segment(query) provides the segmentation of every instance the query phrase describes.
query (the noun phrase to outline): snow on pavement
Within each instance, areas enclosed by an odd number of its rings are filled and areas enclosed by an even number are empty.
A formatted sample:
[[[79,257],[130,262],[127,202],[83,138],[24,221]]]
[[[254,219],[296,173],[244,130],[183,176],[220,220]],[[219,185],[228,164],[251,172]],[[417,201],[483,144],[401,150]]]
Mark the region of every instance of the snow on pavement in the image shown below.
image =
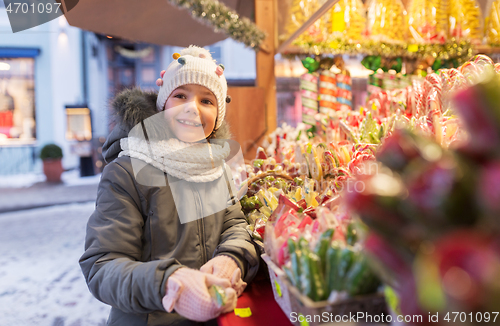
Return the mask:
[[[94,208],[94,202],[84,204],[72,204],[0,214],[0,326],[86,326],[105,325],[110,308],[93,297],[88,290],[78,263],[79,258],[83,252],[86,223]]]
[[[6,175],[0,175],[0,188],[25,188],[30,187],[37,183],[44,182],[46,181],[46,176],[42,173],[30,173],[28,174]],[[80,177],[80,171],[76,169],[66,171],[61,175],[61,179],[64,184],[68,186],[74,186],[94,184],[98,184],[100,180],[101,174],[97,174],[93,176]]]

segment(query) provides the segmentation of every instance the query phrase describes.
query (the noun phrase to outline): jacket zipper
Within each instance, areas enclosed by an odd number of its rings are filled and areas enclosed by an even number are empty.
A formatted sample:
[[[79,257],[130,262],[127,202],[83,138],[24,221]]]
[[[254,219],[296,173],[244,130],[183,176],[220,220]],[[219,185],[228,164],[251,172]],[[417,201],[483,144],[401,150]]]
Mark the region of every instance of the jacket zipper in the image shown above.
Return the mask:
[[[198,226],[200,237],[200,244],[202,259],[202,263],[204,264],[207,262],[206,251],[205,241],[204,232],[203,218],[198,218]],[[198,203],[198,207],[200,211],[200,214],[203,214],[200,197],[198,191],[196,191],[196,195]]]

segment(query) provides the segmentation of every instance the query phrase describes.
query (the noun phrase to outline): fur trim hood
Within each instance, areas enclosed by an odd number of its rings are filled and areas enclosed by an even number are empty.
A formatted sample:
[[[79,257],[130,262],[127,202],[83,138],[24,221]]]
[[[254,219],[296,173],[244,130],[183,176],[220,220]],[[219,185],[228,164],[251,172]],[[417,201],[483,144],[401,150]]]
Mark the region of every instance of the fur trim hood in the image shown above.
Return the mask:
[[[120,139],[128,137],[128,134],[133,127],[142,121],[152,116],[158,112],[156,108],[157,92],[151,91],[144,91],[138,88],[134,88],[125,90],[118,94],[112,102],[113,119],[115,126],[113,130],[109,135],[103,146],[103,156],[106,162],[108,163],[117,158],[121,150],[120,143]],[[220,127],[215,133],[216,139],[231,139],[232,137],[229,130],[229,126],[225,119]]]

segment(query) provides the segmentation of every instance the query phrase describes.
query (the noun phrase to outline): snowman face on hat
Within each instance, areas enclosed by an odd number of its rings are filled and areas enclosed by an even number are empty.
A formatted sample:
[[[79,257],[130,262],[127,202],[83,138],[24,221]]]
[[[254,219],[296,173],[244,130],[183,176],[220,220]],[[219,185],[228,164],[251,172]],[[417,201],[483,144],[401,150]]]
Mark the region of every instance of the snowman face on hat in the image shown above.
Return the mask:
[[[203,86],[194,84],[187,84],[178,87],[173,91],[165,103],[164,112],[167,123],[169,128],[175,136],[175,137],[184,142],[197,142],[206,139],[213,131],[216,125],[218,109],[216,96],[207,88]]]

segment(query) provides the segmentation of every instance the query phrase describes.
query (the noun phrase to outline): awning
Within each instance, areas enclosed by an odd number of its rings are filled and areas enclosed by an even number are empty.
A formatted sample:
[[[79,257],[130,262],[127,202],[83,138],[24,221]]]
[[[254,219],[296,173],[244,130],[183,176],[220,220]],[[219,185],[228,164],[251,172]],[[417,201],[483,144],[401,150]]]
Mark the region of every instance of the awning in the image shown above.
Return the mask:
[[[70,25],[94,32],[137,42],[143,42],[161,45],[186,46],[193,44],[200,46],[205,46],[226,39],[227,35],[214,32],[213,29],[193,19],[188,12],[171,5],[167,0],[79,0],[73,8],[65,14],[67,20]],[[254,0],[222,0],[224,4],[233,9],[241,16],[252,17],[254,10]]]
[[[0,47],[0,58],[8,58],[29,57],[35,57],[39,55],[40,53],[40,49],[36,48],[14,48],[10,47],[6,48]]]

